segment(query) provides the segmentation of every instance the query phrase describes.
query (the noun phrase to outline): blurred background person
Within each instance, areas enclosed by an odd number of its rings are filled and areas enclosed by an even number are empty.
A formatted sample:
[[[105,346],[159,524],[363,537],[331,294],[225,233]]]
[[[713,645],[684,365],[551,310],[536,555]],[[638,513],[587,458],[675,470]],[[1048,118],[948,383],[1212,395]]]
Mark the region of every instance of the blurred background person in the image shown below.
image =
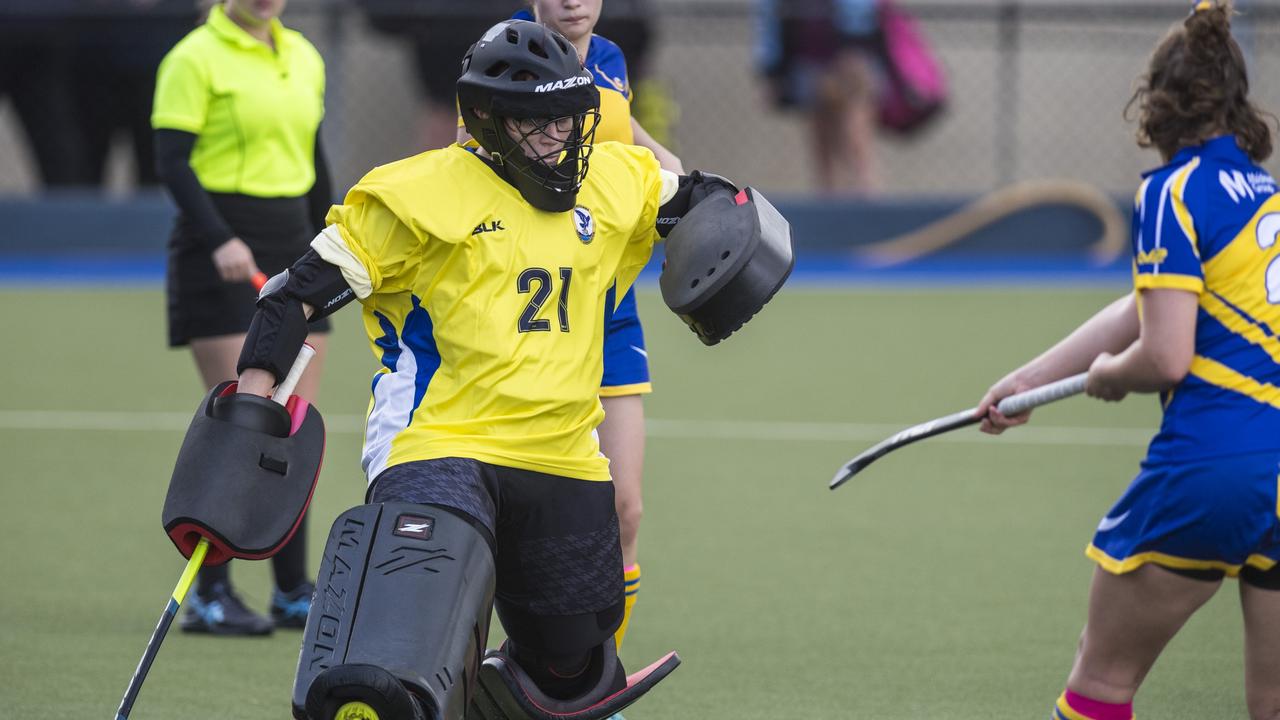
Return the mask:
[[[159,175],[180,209],[169,243],[167,282],[169,341],[171,348],[189,345],[206,389],[237,376],[236,363],[255,309],[254,275],[280,273],[308,249],[311,238],[322,229],[332,192],[318,128],[324,113],[325,66],[318,52],[300,33],[284,28],[278,18],[287,0],[227,0],[210,8],[207,20],[177,44],[160,65],[152,121]],[[275,626],[302,628],[314,586],[307,575],[305,525],[272,561],[276,587],[272,596],[270,621],[248,609],[233,590],[227,566],[202,569],[182,625],[183,631],[233,635],[267,634]],[[314,400],[325,351],[328,322],[313,323],[308,340],[318,352],[297,388],[297,395]]]
[[[71,88],[76,110],[74,117],[83,146],[87,185],[102,186],[107,177],[108,161],[113,145],[123,138],[131,152],[135,186],[148,187],[159,185],[150,122],[157,70],[163,57],[197,22],[197,6],[190,0],[92,0],[95,16],[78,28],[72,62]]]
[[[632,117],[656,143],[675,153],[674,127],[678,117],[678,108],[666,84],[652,72],[656,17],[663,11],[650,0],[610,0],[602,9],[595,31],[617,45],[626,61],[628,73],[628,84],[632,92],[630,107]]]
[[[770,99],[775,108],[804,110],[808,114],[810,148],[819,192],[843,195],[866,195],[877,191],[880,183],[875,147],[877,81],[874,57],[878,33],[876,0],[756,0],[757,30],[756,61],[766,79]]]
[[[0,21],[0,98],[10,101],[26,139],[41,183],[50,189],[86,184],[89,177],[83,139],[76,121],[75,100],[72,91],[76,36],[66,31],[67,18],[41,12],[42,0],[10,0],[12,15]]]
[[[473,42],[492,25],[492,18],[508,15],[520,6],[519,0],[485,0],[463,4],[448,0],[416,0],[412,3],[401,0],[358,0],[373,28],[389,35],[406,39],[411,49],[411,64],[421,92],[421,99],[414,152],[445,147],[453,143],[457,132],[456,84],[463,57]]]

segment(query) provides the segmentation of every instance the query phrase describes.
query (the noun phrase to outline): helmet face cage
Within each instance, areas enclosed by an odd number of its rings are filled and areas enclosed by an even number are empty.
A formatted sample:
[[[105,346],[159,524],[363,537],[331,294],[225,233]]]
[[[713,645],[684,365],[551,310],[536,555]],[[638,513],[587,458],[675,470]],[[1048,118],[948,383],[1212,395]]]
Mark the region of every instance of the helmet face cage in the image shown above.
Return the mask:
[[[498,171],[533,207],[559,213],[571,209],[586,176],[595,133],[599,120],[599,92],[572,45],[553,31],[534,22],[511,20],[494,25],[466,54],[457,86],[459,108],[465,128],[492,157]],[[548,137],[556,139],[553,148],[547,148]]]
[[[494,158],[513,172],[553,193],[567,195],[570,207],[587,174],[595,133],[599,123],[599,110],[591,109],[584,113],[556,118],[520,119],[491,116],[490,123],[501,148]],[[566,121],[571,124],[563,142],[544,152],[539,150],[533,139],[538,135],[549,134],[549,129]]]

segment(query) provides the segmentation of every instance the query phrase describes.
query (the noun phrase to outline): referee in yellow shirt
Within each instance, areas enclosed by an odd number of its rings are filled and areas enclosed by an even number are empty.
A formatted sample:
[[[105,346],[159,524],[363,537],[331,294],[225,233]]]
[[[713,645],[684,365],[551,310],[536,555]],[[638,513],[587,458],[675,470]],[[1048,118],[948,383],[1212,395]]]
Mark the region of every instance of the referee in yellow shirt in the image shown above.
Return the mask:
[[[167,295],[169,346],[190,346],[206,389],[235,376],[236,361],[255,310],[254,275],[279,273],[308,248],[330,204],[330,182],[319,139],[325,84],[323,59],[300,33],[284,28],[278,18],[287,0],[228,0],[212,7],[206,22],[191,32],[168,53],[159,69],[153,113],[157,170],[180,210],[168,244]],[[181,626],[184,631],[229,635],[262,635],[276,627],[303,627],[314,585],[307,578],[305,528],[272,561],[277,586],[272,598],[270,620],[248,609],[233,591],[227,566],[203,569]],[[298,394],[314,400],[329,325],[324,319],[312,325],[309,339],[318,355],[298,387]]]

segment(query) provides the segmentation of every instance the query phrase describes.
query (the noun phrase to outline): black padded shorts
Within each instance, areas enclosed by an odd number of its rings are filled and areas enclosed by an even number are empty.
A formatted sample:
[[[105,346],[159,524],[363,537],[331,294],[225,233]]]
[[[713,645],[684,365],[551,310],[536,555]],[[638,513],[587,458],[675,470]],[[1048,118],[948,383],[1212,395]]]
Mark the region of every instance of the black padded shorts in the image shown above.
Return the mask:
[[[463,514],[486,533],[494,550],[497,575],[495,607],[507,635],[520,646],[555,655],[570,655],[594,648],[611,636],[620,624],[625,604],[618,522],[614,505],[614,488],[611,482],[588,481],[493,465],[466,458],[443,458],[399,464],[382,472],[369,487],[368,502],[375,503],[397,501],[436,505]]]

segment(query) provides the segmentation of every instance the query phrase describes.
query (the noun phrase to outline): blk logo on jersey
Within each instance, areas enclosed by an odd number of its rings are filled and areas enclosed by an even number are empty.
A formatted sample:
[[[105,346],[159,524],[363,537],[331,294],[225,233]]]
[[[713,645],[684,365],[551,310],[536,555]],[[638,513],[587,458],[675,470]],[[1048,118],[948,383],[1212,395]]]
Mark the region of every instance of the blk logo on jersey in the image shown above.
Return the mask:
[[[395,524],[396,529],[392,533],[397,536],[406,537],[423,540],[431,539],[434,526],[434,519],[430,517],[409,515],[405,514],[398,517]]]
[[[575,207],[572,213],[575,230],[579,238],[584,244],[588,244],[593,240],[595,232],[593,217],[588,209],[580,205]]]
[[[507,229],[502,224],[501,220],[493,220],[492,222],[488,223],[483,222],[476,226],[472,233],[473,236],[478,234],[499,231]]]

